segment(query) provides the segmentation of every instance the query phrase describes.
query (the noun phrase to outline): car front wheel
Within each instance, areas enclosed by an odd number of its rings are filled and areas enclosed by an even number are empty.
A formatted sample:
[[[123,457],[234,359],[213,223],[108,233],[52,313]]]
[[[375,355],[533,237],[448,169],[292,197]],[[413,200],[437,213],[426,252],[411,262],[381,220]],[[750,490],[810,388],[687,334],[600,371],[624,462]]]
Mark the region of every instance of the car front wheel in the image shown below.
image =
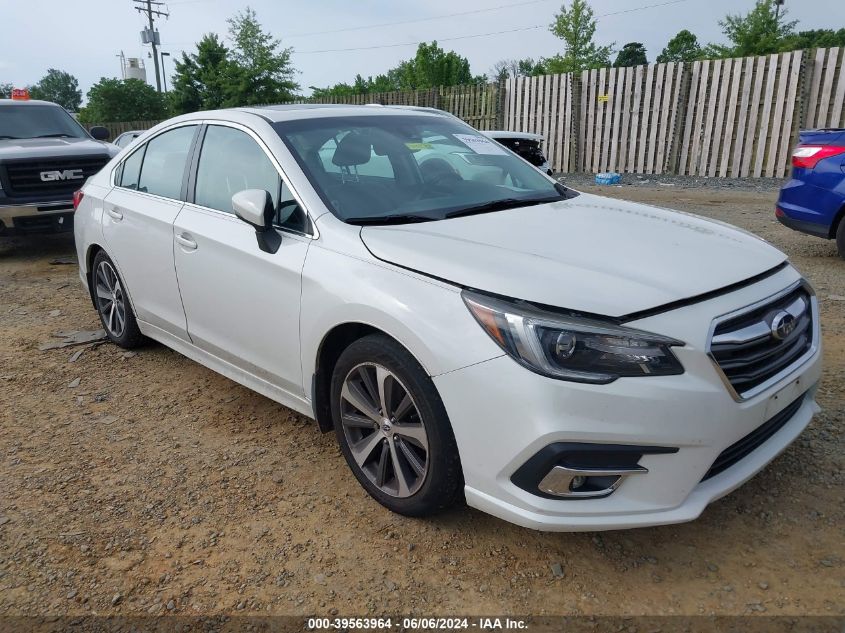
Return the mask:
[[[458,451],[446,411],[432,381],[412,355],[395,341],[383,335],[371,335],[354,342],[343,352],[334,369],[331,388],[332,411],[336,434],[346,460],[358,480],[371,496],[390,510],[407,516],[421,516],[435,513],[453,505],[461,497],[463,482]]]

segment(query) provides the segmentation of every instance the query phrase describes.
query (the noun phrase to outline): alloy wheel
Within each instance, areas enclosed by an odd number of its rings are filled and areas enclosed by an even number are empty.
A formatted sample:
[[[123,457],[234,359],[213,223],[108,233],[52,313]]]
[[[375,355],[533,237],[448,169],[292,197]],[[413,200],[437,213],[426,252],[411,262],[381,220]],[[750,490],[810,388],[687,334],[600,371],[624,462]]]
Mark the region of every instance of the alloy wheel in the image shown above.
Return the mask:
[[[107,261],[100,261],[95,273],[95,285],[98,308],[104,324],[111,335],[116,338],[120,338],[124,332],[126,325],[126,301],[123,289],[118,276],[111,263]]]
[[[383,366],[373,363],[363,363],[354,367],[345,378],[340,397],[341,424],[348,447],[357,465],[370,481],[386,494],[396,497],[410,497],[419,490],[426,478],[429,462],[428,436],[418,409],[409,392],[396,375]]]

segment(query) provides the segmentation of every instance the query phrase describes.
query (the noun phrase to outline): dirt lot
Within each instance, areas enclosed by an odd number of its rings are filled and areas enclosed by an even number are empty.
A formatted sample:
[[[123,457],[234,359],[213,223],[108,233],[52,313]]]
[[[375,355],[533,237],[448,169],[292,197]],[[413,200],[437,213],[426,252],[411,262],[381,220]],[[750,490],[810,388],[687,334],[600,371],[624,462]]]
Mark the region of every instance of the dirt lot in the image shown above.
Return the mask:
[[[73,254],[70,236],[0,242],[0,615],[201,613],[354,614],[508,613],[513,614],[690,614],[845,615],[845,569],[843,487],[843,435],[845,423],[845,267],[831,243],[793,233],[773,221],[771,188],[687,188],[654,185],[598,189],[609,195],[683,209],[740,225],[780,246],[813,283],[821,300],[826,368],[818,400],[824,409],[800,440],[749,484],[712,506],[693,524],[610,533],[544,534],[522,529],[464,507],[432,520],[413,520],[390,514],[368,498],[347,469],[332,435],[320,435],[312,422],[164,348],[151,344],[132,356],[109,344],[85,350],[75,363],[68,360],[76,348],[39,352],[37,347],[56,331],[98,328],[96,313],[79,286],[76,265],[51,265],[51,260]]]

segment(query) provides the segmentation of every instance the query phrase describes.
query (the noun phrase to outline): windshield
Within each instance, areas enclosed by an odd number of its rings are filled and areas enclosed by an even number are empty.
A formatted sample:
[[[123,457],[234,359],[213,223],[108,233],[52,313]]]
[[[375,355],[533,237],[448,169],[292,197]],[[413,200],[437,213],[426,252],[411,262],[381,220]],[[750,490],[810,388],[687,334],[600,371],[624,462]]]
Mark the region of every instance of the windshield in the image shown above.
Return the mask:
[[[394,223],[435,220],[473,213],[487,212],[568,198],[566,189],[546,178],[532,166],[470,127],[454,119],[437,116],[374,115],[306,119],[276,123],[274,127],[302,167],[326,205],[335,216],[350,223]]]
[[[5,139],[58,138],[64,137],[79,138],[88,138],[84,129],[75,121],[71,115],[60,106],[40,105],[5,105],[0,108],[0,140]]]

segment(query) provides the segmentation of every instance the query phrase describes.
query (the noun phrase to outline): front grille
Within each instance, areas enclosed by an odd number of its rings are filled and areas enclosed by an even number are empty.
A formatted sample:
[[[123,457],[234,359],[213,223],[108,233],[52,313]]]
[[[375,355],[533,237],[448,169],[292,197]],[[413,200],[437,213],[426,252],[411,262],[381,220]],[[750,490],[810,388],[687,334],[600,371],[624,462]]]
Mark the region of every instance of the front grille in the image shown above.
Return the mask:
[[[11,197],[20,197],[44,194],[71,194],[82,186],[87,178],[97,173],[108,162],[109,157],[104,155],[82,158],[41,158],[34,160],[24,160],[8,161],[3,163],[3,184],[7,194]],[[55,172],[54,180],[42,180],[42,172]],[[67,175],[82,176],[64,179]]]
[[[813,350],[816,326],[814,300],[808,288],[803,283],[774,298],[725,317],[717,323],[710,340],[709,352],[738,398],[745,399],[755,395],[786,374]],[[778,323],[785,326],[778,330]]]
[[[779,413],[749,434],[723,451],[704,476],[702,481],[706,480],[721,473],[736,464],[762,445],[791,420],[800,408],[807,394],[803,394]]]

